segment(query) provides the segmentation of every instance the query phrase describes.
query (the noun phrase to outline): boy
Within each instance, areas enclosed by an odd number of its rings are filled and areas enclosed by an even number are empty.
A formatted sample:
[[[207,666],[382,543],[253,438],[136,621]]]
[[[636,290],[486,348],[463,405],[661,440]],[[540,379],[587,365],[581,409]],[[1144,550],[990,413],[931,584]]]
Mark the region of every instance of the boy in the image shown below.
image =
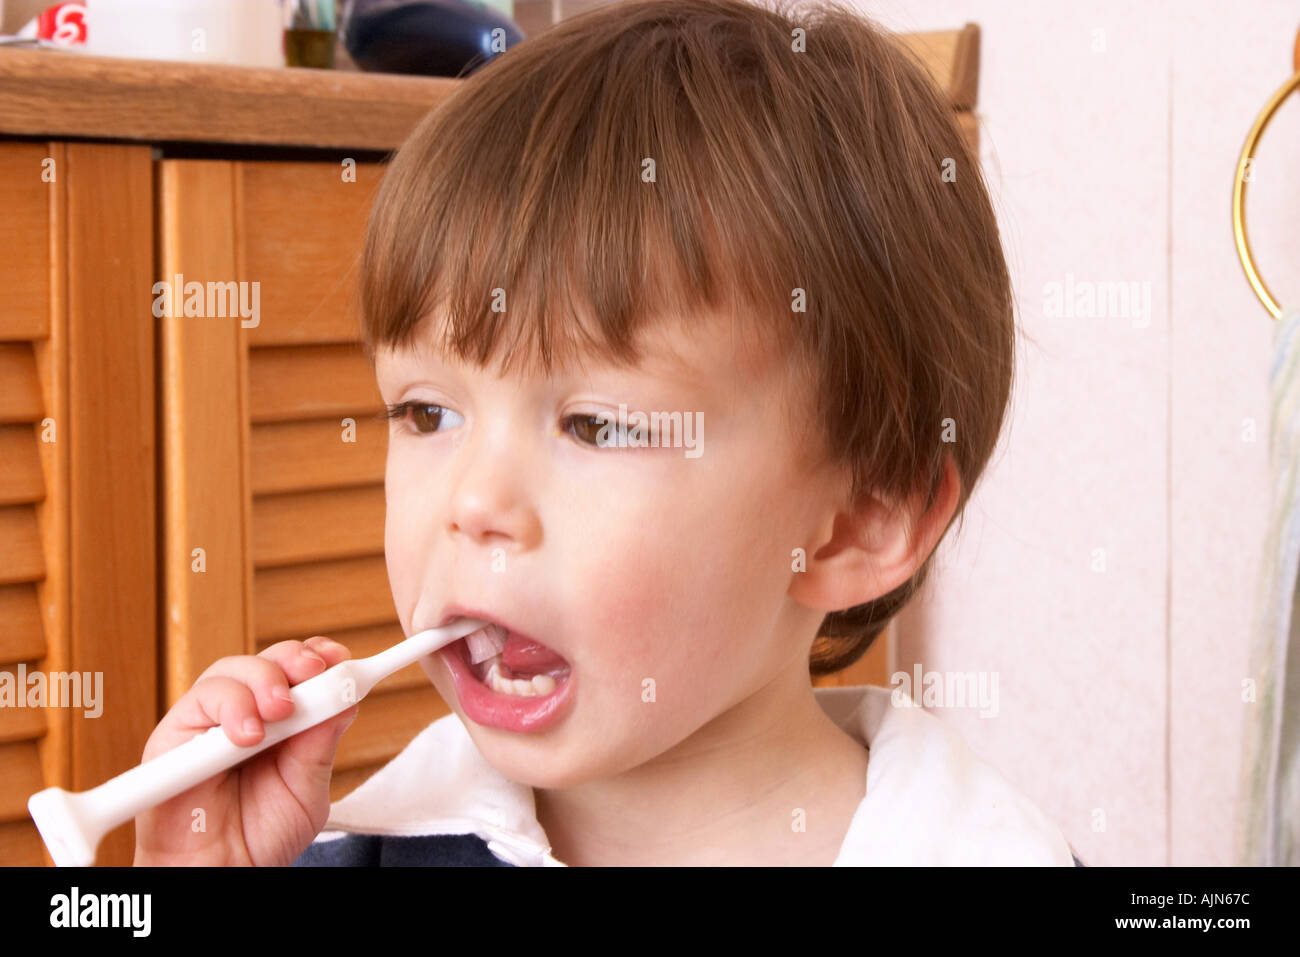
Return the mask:
[[[631,0],[565,22],[491,61],[421,123],[390,164],[372,210],[359,281],[364,337],[391,420],[386,476],[386,557],[397,613],[407,635],[464,616],[489,620],[490,659],[474,665],[462,639],[421,664],[452,710],[363,785],[331,808],[327,788],[336,744],[356,707],[137,819],[137,863],[460,864],[1074,864],[1061,832],[936,717],[894,703],[888,688],[813,689],[809,678],[853,663],[924,581],[932,551],[964,506],[995,445],[1011,386],[1014,328],[1010,285],[985,187],[947,107],[918,67],[873,25],[834,5],[766,9],[737,0]],[[219,722],[237,744],[260,740],[262,722],[287,716],[287,689],[349,655],[321,637],[216,662],[164,719],[146,747],[146,759]],[[192,834],[188,810],[200,804],[220,826]]]

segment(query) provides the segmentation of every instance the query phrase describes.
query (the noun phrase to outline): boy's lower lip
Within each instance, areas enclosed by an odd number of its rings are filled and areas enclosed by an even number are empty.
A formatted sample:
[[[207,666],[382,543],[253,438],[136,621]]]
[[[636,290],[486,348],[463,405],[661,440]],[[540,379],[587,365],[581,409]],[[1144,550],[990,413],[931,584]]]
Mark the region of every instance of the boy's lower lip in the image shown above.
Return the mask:
[[[461,639],[436,652],[446,664],[453,680],[458,698],[466,716],[478,724],[518,732],[534,732],[543,730],[557,723],[567,712],[575,677],[572,671],[550,694],[527,697],[500,694],[478,680],[471,670],[465,640]]]

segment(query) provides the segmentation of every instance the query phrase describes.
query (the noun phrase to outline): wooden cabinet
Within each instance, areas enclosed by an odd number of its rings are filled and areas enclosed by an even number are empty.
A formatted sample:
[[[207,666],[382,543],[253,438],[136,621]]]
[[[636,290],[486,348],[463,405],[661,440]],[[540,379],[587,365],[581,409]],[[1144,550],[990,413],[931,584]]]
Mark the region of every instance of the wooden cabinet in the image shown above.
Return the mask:
[[[0,208],[6,245],[0,259],[0,865],[50,863],[25,807],[28,796],[49,785],[86,790],[135,765],[158,719],[216,658],[257,652],[279,640],[327,633],[364,657],[401,640],[383,556],[385,422],[370,366],[357,344],[356,269],[366,218],[386,158],[425,113],[457,88],[454,80],[115,60],[52,52],[0,50]],[[397,753],[426,724],[450,709],[413,665],[378,686],[341,742],[331,791],[336,800]],[[946,86],[970,133],[977,31],[908,37]],[[160,284],[177,282],[203,286],[201,316],[160,307]],[[32,675],[86,678],[74,706],[32,693]],[[886,683],[883,640],[862,663],[822,684]],[[129,865],[135,837],[130,823],[104,838],[97,863]]]
[[[26,812],[26,797],[50,783],[83,790],[135,764],[157,717],[155,396],[153,330],[142,295],[152,281],[152,166],[149,147],[73,142],[36,143],[0,141],[0,208],[4,209],[6,250],[0,261],[0,496],[0,680],[15,694],[0,707],[0,862],[31,865],[48,859]],[[130,835],[119,832],[106,841],[101,861],[129,862]],[[66,683],[43,679],[67,674]]]
[[[370,362],[359,347],[353,296],[366,217],[383,169],[379,164],[330,161],[163,159],[157,163],[160,276],[187,285],[234,277],[242,307],[222,317],[164,316],[160,321],[160,383],[166,383],[159,413],[162,488],[164,708],[170,706],[215,658],[259,652],[275,642],[325,634],[343,643],[359,658],[402,641],[383,558],[384,478],[387,426]],[[336,800],[394,755],[419,729],[450,710],[414,664],[379,684],[340,744],[332,789]]]
[[[64,53],[5,50],[0,53],[0,200],[7,249],[0,259],[0,694],[23,683],[23,706],[0,706],[0,865],[50,863],[25,807],[28,796],[46,786],[88,789],[135,765],[158,719],[214,659],[258,651],[281,638],[329,634],[361,657],[401,640],[383,559],[383,476],[386,429],[369,363],[359,349],[352,295],[365,218],[387,154],[456,83],[448,80],[113,60]],[[341,742],[332,796],[346,793],[448,707],[414,667],[381,683]],[[219,307],[196,316],[160,308],[156,282],[174,283],[256,283],[256,324]],[[70,707],[28,691],[31,677],[75,674],[101,690],[96,708]],[[130,864],[135,838],[130,823],[104,838],[97,863]]]

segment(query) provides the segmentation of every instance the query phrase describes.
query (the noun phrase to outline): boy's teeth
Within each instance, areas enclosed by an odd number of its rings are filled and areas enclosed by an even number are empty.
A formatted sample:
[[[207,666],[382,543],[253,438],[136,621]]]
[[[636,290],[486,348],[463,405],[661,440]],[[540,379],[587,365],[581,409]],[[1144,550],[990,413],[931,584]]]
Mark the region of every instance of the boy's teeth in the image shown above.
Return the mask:
[[[532,696],[550,694],[556,686],[555,678],[546,674],[537,674],[530,679],[518,678],[512,679],[504,677],[501,673],[501,659],[499,655],[486,663],[486,671],[481,679],[483,683],[499,693],[520,696]]]
[[[555,679],[549,675],[545,674],[534,675],[531,681],[536,693],[545,695],[551,693],[554,689],[556,685]]]
[[[472,664],[478,664],[501,653],[506,643],[508,636],[507,632],[499,626],[491,623],[464,637]]]

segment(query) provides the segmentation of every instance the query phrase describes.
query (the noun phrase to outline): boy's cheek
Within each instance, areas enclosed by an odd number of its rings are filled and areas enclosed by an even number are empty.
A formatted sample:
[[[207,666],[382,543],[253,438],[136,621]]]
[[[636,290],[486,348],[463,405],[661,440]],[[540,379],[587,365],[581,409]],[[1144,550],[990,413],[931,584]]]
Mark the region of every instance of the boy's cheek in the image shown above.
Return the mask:
[[[427,616],[436,612],[435,609],[418,607],[422,596],[422,581],[426,580],[428,569],[424,568],[420,556],[430,554],[429,550],[420,548],[409,527],[403,528],[401,522],[394,522],[390,519],[386,524],[385,543],[385,559],[390,588],[399,619],[409,634],[413,626],[413,619],[420,614]]]

